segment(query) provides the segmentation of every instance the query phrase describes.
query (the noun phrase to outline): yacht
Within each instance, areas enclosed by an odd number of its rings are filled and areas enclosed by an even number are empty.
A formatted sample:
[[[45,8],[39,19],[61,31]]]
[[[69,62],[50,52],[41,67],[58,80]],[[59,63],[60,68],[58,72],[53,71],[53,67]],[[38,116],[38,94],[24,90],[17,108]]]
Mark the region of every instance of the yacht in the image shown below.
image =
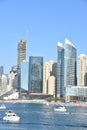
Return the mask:
[[[66,112],[66,108],[64,106],[60,106],[56,108],[54,108],[54,111],[65,112]]]
[[[6,107],[3,103],[0,107],[0,109],[6,109]]]
[[[4,114],[6,114],[3,118],[3,120],[11,122],[19,122],[20,118],[14,111],[10,110],[9,110]]]

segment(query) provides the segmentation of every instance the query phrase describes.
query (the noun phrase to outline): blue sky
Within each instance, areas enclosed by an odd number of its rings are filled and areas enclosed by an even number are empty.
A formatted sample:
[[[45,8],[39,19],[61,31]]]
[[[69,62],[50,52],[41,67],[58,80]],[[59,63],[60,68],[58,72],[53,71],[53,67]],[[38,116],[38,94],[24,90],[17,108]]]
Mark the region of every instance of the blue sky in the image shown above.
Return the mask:
[[[77,49],[77,55],[81,54],[82,53],[87,54],[87,0],[0,0],[0,66],[3,65],[5,73],[9,72],[12,66],[17,64],[17,46],[18,42],[22,39],[26,39],[27,41],[27,59],[31,56],[42,56],[44,57],[44,61],[52,60],[56,61],[57,59],[57,41],[64,42],[65,38],[66,38],[72,41],[75,45]]]

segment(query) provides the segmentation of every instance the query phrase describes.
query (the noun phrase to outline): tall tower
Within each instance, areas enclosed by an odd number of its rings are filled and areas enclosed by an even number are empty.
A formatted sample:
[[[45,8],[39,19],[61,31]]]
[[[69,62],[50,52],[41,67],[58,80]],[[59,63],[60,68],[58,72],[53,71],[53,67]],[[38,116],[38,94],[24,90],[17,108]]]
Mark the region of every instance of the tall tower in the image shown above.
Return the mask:
[[[55,97],[56,80],[56,75],[57,69],[56,65],[57,67],[57,63],[53,61],[49,60],[51,61],[44,62],[43,65],[43,93],[46,94],[53,94]],[[52,90],[53,90],[53,91],[52,92]]]
[[[20,40],[20,42],[18,44],[18,50],[17,48],[18,52],[18,56],[17,59],[18,57],[17,62],[17,66],[18,70],[20,70],[20,66],[22,61],[26,60],[26,40],[22,39],[24,40]]]
[[[76,77],[77,73],[77,58],[76,60],[77,56],[76,58],[77,54],[76,47],[75,48],[74,44],[72,44],[69,40],[65,39],[64,50],[65,48],[64,61],[64,86],[67,87],[67,85],[73,86],[74,84],[74,86],[77,85],[77,75]]]
[[[78,86],[87,86],[87,55],[83,54],[80,54],[79,58],[78,56]]]
[[[29,74],[28,76],[29,72],[29,62],[28,61],[24,61],[22,62],[21,63],[21,77],[20,75],[21,79],[21,92],[28,92],[28,83],[29,77],[28,79]]]
[[[76,47],[67,39],[65,39],[65,43],[64,46],[60,43],[58,43],[57,56],[58,54],[57,63],[57,96],[59,97],[63,96],[61,97],[65,97],[65,88],[68,86],[73,86],[77,85],[77,72],[76,74],[77,69],[76,64],[77,66],[76,59]]]
[[[39,56],[35,57],[37,56],[30,56],[29,59],[29,92],[32,93],[42,93],[43,87],[42,89],[43,83],[43,57]]]
[[[62,43],[58,42],[57,51],[57,97],[63,97],[64,93],[64,47]]]

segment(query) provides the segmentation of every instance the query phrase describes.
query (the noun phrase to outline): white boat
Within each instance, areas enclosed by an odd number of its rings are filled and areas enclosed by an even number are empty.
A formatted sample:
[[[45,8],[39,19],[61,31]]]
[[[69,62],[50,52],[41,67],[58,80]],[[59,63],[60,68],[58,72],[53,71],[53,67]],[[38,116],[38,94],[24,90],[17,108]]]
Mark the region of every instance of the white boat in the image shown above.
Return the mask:
[[[10,110],[5,113],[7,115],[3,117],[3,120],[11,122],[19,122],[20,118],[18,115],[17,117],[17,115],[14,111]]]
[[[49,103],[47,101],[46,105],[49,106]]]
[[[6,107],[3,103],[0,107],[0,109],[6,109]]]
[[[62,112],[66,112],[66,108],[63,106],[59,106],[58,108],[54,108],[54,111]]]
[[[9,114],[12,115],[16,113],[12,110],[9,110],[4,114],[9,115]]]

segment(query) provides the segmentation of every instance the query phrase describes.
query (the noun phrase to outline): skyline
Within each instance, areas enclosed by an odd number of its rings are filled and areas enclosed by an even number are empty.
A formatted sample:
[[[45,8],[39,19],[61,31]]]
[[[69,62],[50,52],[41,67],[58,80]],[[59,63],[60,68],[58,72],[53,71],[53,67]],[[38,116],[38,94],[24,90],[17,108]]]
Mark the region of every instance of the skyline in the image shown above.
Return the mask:
[[[77,56],[81,54],[82,53],[87,54],[86,44],[87,42],[86,33],[87,35],[87,24],[86,26],[87,20],[87,4],[86,0],[65,0],[67,1],[61,0],[36,0],[38,1],[30,0],[17,0],[13,1],[9,0],[1,0],[0,3],[0,36],[1,34],[0,41],[0,66],[3,65],[4,67],[4,71],[5,73],[9,73],[10,69],[12,66],[17,64],[17,48],[18,42],[22,39],[26,39],[27,41],[27,59],[29,59],[29,56],[43,56],[44,60],[45,61],[52,60],[57,61],[57,45],[58,41],[64,43],[65,38],[69,39],[76,47],[77,49]]]

